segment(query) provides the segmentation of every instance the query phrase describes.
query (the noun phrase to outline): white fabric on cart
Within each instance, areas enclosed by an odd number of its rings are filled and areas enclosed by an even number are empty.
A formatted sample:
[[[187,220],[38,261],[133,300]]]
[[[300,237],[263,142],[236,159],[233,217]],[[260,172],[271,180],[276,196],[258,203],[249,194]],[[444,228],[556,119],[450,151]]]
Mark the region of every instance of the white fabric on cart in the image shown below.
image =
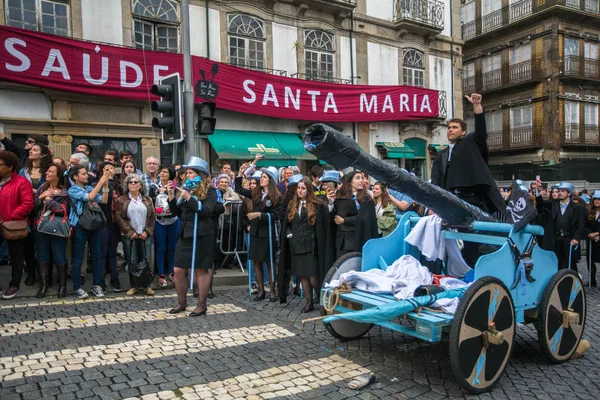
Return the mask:
[[[344,283],[348,284],[356,289],[373,293],[386,294],[393,294],[398,299],[404,299],[412,296],[416,288],[422,285],[428,285],[432,283],[432,276],[428,269],[420,264],[420,262],[410,255],[405,255],[397,260],[384,271],[380,269],[372,269],[366,272],[356,271],[351,271],[340,275],[339,280],[333,280],[326,285],[327,288],[337,287]]]
[[[405,239],[406,242],[418,248],[425,257],[430,261],[434,261],[437,259],[446,260],[447,271],[448,275],[463,277],[472,269],[466,263],[463,258],[457,243],[455,239],[449,239],[441,240],[442,236],[442,219],[436,215],[432,215],[421,218]]]

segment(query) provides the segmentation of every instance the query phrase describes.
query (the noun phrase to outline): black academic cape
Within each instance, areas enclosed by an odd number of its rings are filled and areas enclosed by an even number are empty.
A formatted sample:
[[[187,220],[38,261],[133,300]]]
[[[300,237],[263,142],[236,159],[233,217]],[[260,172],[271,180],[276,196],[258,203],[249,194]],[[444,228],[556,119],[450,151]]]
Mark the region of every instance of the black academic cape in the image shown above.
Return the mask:
[[[590,251],[589,247],[591,247],[592,254],[592,258],[593,262],[600,262],[600,241],[593,240],[588,238],[588,253]],[[600,221],[594,218],[590,219],[586,217],[585,232],[586,236],[591,233],[600,232]]]
[[[434,160],[431,173],[432,183],[451,192],[457,188],[483,191],[487,212],[491,214],[497,211],[505,212],[505,203],[493,178],[488,166],[488,160],[487,131],[484,113],[475,114],[475,131],[455,143],[449,163],[448,159],[450,146],[439,152]]]
[[[335,260],[332,257],[335,253],[331,251],[332,245],[328,209],[326,205],[322,204],[317,206],[317,212],[315,224],[316,240],[316,252],[318,260],[319,282],[322,282],[330,267]],[[286,297],[288,290],[287,285],[291,271],[291,260],[290,241],[287,237],[287,232],[291,230],[291,224],[287,217],[287,211],[282,226],[280,245],[280,256],[278,266],[278,285],[280,297]]]
[[[545,200],[540,196],[536,198],[536,206],[540,209],[547,213],[547,218],[545,218],[544,231],[544,238],[542,248],[547,250],[554,251],[556,243],[556,235],[555,224],[559,214],[561,213],[560,208],[560,202],[558,199],[552,200]],[[570,215],[571,226],[570,226],[571,240],[574,239],[580,242],[586,239],[585,231],[586,209],[579,204],[571,200],[564,213]],[[579,259],[581,246],[580,245],[574,254],[575,259]]]
[[[332,221],[337,214],[344,219],[344,223],[339,225],[333,225],[335,230],[333,235],[334,239],[334,246],[331,251],[334,251],[341,246],[345,249],[352,248],[352,251],[361,252],[364,245],[368,240],[378,237],[377,221],[374,203],[371,199],[363,199],[358,211],[354,199],[335,198],[333,211],[330,213]],[[333,258],[336,258],[334,254]]]

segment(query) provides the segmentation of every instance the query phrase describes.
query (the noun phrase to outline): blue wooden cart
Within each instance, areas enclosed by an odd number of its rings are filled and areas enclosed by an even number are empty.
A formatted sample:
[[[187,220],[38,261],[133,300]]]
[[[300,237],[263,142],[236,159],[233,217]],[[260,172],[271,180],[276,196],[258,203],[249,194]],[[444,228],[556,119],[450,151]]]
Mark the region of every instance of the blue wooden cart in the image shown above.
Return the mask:
[[[474,270],[474,281],[462,295],[455,315],[424,309],[417,309],[384,321],[368,323],[345,319],[363,310],[372,309],[377,312],[385,304],[406,302],[397,300],[391,295],[378,295],[357,290],[340,294],[336,304],[330,304],[332,292],[322,288],[322,314],[328,315],[323,321],[328,331],[336,338],[345,341],[357,339],[367,334],[374,324],[431,342],[440,342],[444,331],[449,331],[450,364],[457,381],[467,390],[474,393],[489,391],[501,378],[511,353],[517,324],[536,323],[540,349],[551,362],[560,363],[569,359],[575,351],[582,336],[586,318],[586,297],[580,276],[572,270],[558,270],[555,254],[542,249],[534,242],[534,235],[543,235],[543,228],[529,225],[520,232],[514,232],[512,225],[492,222],[473,222],[470,232],[443,231],[444,237],[500,247],[497,251],[480,257]],[[419,259],[420,251],[403,241],[420,218],[414,214],[408,213],[402,217],[396,230],[387,237],[371,240],[364,245],[362,253],[349,253],[337,260],[324,279],[324,285],[348,271],[366,271],[376,268],[384,269],[403,255],[409,254]],[[526,272],[516,256],[523,253],[531,253]]]

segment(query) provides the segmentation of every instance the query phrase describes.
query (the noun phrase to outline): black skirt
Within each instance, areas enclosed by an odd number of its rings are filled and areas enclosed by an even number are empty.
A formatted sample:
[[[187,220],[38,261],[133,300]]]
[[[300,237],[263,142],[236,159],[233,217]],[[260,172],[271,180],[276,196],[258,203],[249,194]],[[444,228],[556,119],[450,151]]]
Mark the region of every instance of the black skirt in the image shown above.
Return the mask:
[[[302,277],[319,276],[318,260],[317,256],[311,253],[306,253],[302,254],[291,254],[291,262],[292,274],[298,277]]]
[[[249,255],[249,260],[260,262],[271,263],[269,240],[269,237],[264,237],[250,236]],[[275,261],[275,252],[277,248],[274,235],[273,236],[273,241],[271,246],[273,253],[273,261]]]
[[[214,263],[214,258],[216,243],[215,235],[197,236],[196,249],[195,264],[194,268],[207,270],[212,268]],[[174,266],[181,268],[191,268],[192,263],[193,243],[193,238],[179,238],[176,247]]]

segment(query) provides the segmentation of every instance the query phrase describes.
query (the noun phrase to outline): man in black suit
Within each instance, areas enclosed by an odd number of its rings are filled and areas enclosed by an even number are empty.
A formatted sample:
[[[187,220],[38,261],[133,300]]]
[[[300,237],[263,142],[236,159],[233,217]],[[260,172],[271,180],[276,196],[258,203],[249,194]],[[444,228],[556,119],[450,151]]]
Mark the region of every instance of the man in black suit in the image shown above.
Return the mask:
[[[470,96],[464,96],[473,106],[475,117],[475,131],[467,135],[467,124],[463,119],[455,118],[450,120],[448,127],[447,135],[449,146],[437,154],[432,167],[432,183],[453,193],[463,200],[491,214],[497,211],[505,212],[505,203],[488,167],[488,154],[486,122],[483,108],[481,104],[482,96],[474,93]],[[468,264],[473,267],[476,263],[479,256],[479,244],[471,242],[465,242],[463,256]]]
[[[437,154],[432,167],[432,183],[453,193],[465,201],[478,207],[491,214],[497,211],[505,212],[505,203],[488,167],[488,154],[486,122],[483,108],[481,104],[482,96],[474,93],[470,96],[465,96],[473,106],[475,117],[475,131],[467,135],[467,126],[464,120],[457,118],[451,119],[448,128],[447,135],[449,146]]]
[[[577,262],[580,258],[580,242],[585,239],[585,223],[587,211],[582,205],[574,202],[572,198],[575,191],[574,187],[571,183],[565,182],[561,182],[558,186],[558,199],[548,200],[544,200],[541,195],[541,184],[538,188],[538,195],[536,198],[536,203],[538,210],[546,213],[544,228],[544,237],[542,248],[550,251],[554,251],[558,259],[559,269],[569,268],[569,257],[571,260],[571,269],[577,271]]]

